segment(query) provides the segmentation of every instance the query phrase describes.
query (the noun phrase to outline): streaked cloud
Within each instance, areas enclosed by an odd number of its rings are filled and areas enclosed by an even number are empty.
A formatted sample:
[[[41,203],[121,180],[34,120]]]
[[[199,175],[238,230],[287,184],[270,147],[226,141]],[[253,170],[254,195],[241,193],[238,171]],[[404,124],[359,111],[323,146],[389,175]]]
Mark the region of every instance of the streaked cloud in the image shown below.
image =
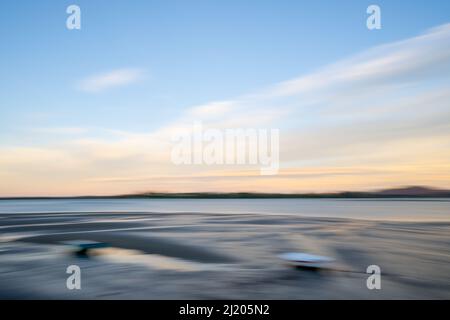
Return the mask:
[[[141,79],[143,75],[143,71],[141,69],[131,68],[125,68],[123,69],[118,69],[103,73],[97,74],[90,76],[85,79],[81,80],[78,85],[78,88],[83,91],[92,93],[97,92],[103,91],[114,88],[128,85],[133,83]]]

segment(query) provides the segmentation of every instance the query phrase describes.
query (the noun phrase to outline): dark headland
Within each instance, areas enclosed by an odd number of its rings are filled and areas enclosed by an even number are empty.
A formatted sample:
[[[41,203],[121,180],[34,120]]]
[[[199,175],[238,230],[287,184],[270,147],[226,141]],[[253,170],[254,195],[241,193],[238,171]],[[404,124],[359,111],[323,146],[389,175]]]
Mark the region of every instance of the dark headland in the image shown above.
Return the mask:
[[[154,192],[147,192],[130,194],[103,196],[67,196],[59,197],[47,196],[25,197],[0,197],[0,200],[40,199],[132,199],[143,199],[147,198],[170,199],[261,199],[306,198],[314,199],[315,198],[382,198],[450,198],[450,190],[419,186],[409,186],[390,189],[386,189],[377,191],[347,191],[331,193],[270,193],[248,192],[236,192],[232,193],[210,192],[176,193]]]

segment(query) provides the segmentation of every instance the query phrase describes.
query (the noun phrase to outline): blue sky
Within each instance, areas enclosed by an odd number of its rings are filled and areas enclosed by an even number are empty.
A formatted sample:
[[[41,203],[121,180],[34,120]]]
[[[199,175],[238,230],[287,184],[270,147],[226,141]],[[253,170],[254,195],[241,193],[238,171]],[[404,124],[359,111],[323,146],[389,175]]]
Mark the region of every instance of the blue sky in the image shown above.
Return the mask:
[[[373,1],[160,1],[16,1],[2,2],[0,17],[0,32],[3,44],[0,53],[0,90],[2,108],[1,133],[11,138],[12,132],[31,125],[52,126],[95,126],[127,130],[145,131],[165,123],[177,115],[181,109],[242,94],[305,73],[371,46],[408,37],[449,20],[450,4],[446,1],[376,1],[382,9],[383,30],[369,32],[365,27],[366,9]],[[114,92],[87,94],[75,90],[76,82],[91,75],[121,68],[138,68],[145,71],[145,77],[134,86],[127,86]],[[65,28],[66,6],[77,3],[82,11],[82,31],[70,31]]]
[[[2,42],[0,53],[0,145],[6,147],[48,146],[67,138],[67,134],[80,134],[83,129],[90,130],[86,138],[108,138],[112,131],[142,134],[152,132],[171,123],[191,108],[213,102],[226,100],[256,92],[299,76],[313,73],[320,69],[384,44],[394,43],[417,36],[432,28],[450,22],[450,1],[269,1],[243,0],[211,1],[58,1],[3,1],[0,6],[0,35]],[[83,90],[83,85],[104,76],[114,77],[115,71],[136,73],[130,83],[100,90]],[[366,7],[371,4],[380,5],[382,12],[382,30],[370,31],[366,28]],[[67,30],[65,24],[67,16],[65,10],[69,4],[79,4],[82,15],[82,30]],[[421,84],[421,88],[446,81],[438,77]],[[309,124],[326,120],[312,115]],[[55,134],[60,128],[66,128],[65,135]]]

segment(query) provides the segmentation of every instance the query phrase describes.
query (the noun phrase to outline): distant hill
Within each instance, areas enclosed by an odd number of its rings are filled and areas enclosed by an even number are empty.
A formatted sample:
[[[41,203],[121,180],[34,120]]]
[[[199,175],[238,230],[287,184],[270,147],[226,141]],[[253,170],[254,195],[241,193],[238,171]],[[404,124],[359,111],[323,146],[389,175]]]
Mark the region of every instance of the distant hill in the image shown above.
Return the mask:
[[[347,192],[349,191],[333,193],[297,193],[293,194],[279,193],[208,193],[147,193],[132,195],[126,195],[122,197],[137,197],[160,198],[216,198],[220,199],[229,198],[381,198],[404,197],[450,197],[450,190],[438,189],[420,186],[411,186],[409,187],[405,187],[381,190],[382,191],[362,192]]]
[[[67,197],[16,197],[0,198],[0,200],[17,199],[91,199],[138,198],[182,199],[258,199],[281,198],[420,198],[450,198],[450,190],[438,189],[421,186],[411,186],[368,192],[349,191],[345,192],[327,193],[255,193],[249,192],[227,193],[210,193],[206,192],[190,193],[165,193],[151,192],[135,194],[130,194],[110,196],[89,196]]]
[[[420,196],[418,197],[427,196],[450,196],[450,190],[437,189],[420,186],[413,186],[409,187],[397,188],[384,190],[377,192],[373,193],[381,196],[385,195],[386,196]]]

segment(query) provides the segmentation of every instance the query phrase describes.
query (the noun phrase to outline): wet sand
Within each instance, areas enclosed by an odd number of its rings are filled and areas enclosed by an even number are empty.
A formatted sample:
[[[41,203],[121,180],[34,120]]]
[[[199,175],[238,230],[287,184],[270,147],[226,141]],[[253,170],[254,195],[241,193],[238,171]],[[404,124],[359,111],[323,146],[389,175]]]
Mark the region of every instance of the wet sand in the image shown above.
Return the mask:
[[[330,218],[312,218],[264,214],[205,214],[185,213],[169,214],[136,212],[122,213],[64,213],[0,214],[0,298],[21,299],[450,299],[450,222],[393,222]],[[337,260],[328,270],[316,271],[294,269],[284,264],[276,255],[293,251],[325,255]],[[64,243],[73,240],[87,240],[108,243],[109,248],[94,250],[87,258],[74,254],[74,248]],[[366,286],[366,267],[373,264],[380,266],[382,273],[381,290],[368,290]],[[74,264],[81,267],[81,290],[67,290],[66,285],[66,267]]]

